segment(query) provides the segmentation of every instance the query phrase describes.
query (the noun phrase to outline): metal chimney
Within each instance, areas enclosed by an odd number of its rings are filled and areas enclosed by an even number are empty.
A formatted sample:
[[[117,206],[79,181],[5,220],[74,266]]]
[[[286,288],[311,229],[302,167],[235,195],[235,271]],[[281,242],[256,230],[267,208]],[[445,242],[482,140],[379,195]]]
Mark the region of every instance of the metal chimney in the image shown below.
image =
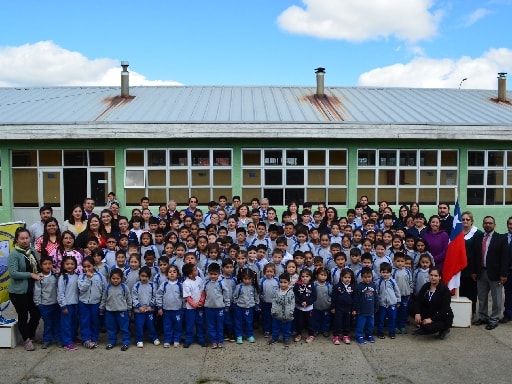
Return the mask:
[[[121,74],[121,97],[128,97],[129,95],[129,75],[128,68],[129,64],[128,61],[122,61],[121,63],[122,69],[123,67]]]
[[[319,67],[315,69],[317,85],[316,96],[319,97],[323,97],[325,96],[324,89],[324,80],[325,68]]]
[[[505,102],[507,101],[506,88],[506,77],[507,73],[501,72],[499,73],[498,74],[498,101],[501,102]]]

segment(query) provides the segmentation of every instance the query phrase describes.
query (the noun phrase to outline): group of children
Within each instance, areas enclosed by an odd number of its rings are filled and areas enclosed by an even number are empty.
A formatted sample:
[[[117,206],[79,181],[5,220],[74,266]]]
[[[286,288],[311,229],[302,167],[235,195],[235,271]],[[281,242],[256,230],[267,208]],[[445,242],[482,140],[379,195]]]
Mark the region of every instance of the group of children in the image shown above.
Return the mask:
[[[135,342],[138,348],[144,347],[145,333],[153,344],[159,345],[162,336],[164,348],[183,346],[187,348],[195,341],[204,347],[222,348],[226,339],[235,343],[255,342],[254,329],[259,324],[270,344],[276,343],[281,335],[285,347],[291,340],[311,343],[317,335],[331,336],[334,344],[350,344],[350,335],[353,325],[355,340],[360,344],[374,342],[373,333],[376,324],[378,338],[384,339],[386,322],[389,337],[407,333],[408,307],[415,294],[428,280],[428,271],[433,261],[422,240],[396,235],[378,238],[340,231],[339,225],[333,225],[330,233],[320,234],[304,225],[284,224],[283,233],[276,236],[263,221],[255,225],[255,235],[248,241],[246,228],[240,226],[231,237],[227,228],[200,229],[194,234],[185,226],[155,243],[155,233],[143,231],[139,236],[140,245],[129,242],[127,236],[108,236],[106,249],[100,249],[94,238],[89,239],[84,258],[64,252],[40,258],[42,279],[36,282],[33,299],[39,307],[44,321],[43,349],[53,342],[61,344],[68,350],[76,350],[78,342],[91,349],[97,347],[100,331],[104,326],[108,335],[107,349],[113,349],[121,333],[121,350],[127,350],[132,340],[130,329],[134,329]]]

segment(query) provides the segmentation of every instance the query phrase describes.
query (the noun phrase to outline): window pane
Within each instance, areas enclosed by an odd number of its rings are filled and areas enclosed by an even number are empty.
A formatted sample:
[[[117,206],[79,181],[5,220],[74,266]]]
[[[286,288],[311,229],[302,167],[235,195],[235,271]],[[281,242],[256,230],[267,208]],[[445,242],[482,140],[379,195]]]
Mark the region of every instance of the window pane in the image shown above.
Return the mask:
[[[188,152],[185,150],[171,150],[170,153],[170,162],[171,166],[187,166],[188,164]]]
[[[207,170],[192,170],[191,174],[192,180],[192,186],[207,185],[211,184],[210,183],[210,179],[209,170],[205,169]]]
[[[378,184],[381,185],[396,185],[396,171],[394,170],[379,170],[379,179]],[[382,200],[380,197],[380,191],[379,194],[379,199]]]
[[[468,188],[467,191],[467,196],[468,204],[471,205],[483,205],[484,199],[484,189],[480,188]]]
[[[140,201],[141,197],[145,196],[146,192],[144,188],[140,188],[138,189],[125,189],[126,203],[127,206],[132,205],[140,207]]]
[[[432,151],[427,150],[423,150],[421,151],[420,152],[420,165],[423,166],[437,166],[437,151],[431,150]]]
[[[512,151],[507,151],[507,165],[508,167],[512,167]]]
[[[38,180],[37,169],[12,169],[13,201],[14,207],[38,207],[38,188],[27,188],[26,186],[38,186]]]
[[[188,185],[188,171],[186,170],[170,170],[169,172],[170,176],[170,180],[169,184],[173,186],[182,185],[184,185],[182,186]]]
[[[471,166],[484,166],[484,151],[468,151],[468,165]]]
[[[85,150],[76,150],[74,151],[70,150],[66,150],[68,151],[64,151],[64,165],[67,166],[88,166],[87,151]]]
[[[378,193],[378,198],[380,201],[384,200],[390,204],[396,204],[396,189],[394,188],[379,188]]]
[[[39,162],[40,166],[61,166],[62,164],[62,151],[60,150],[40,150],[39,153]]]
[[[144,170],[126,170],[125,182],[125,186],[130,187],[145,187]],[[140,199],[139,202],[140,204]]]
[[[242,171],[243,175],[243,185],[261,185],[261,171],[258,169],[245,169]]]
[[[441,202],[445,202],[449,204],[454,204],[455,202],[455,190],[451,188],[440,188],[439,191],[439,201]]]
[[[184,206],[188,205],[188,200],[191,195],[189,193],[189,189],[187,188],[172,188],[170,189],[169,190],[169,199],[173,199],[177,202],[178,206]]]
[[[214,169],[213,172],[213,185],[226,185],[231,186],[231,170],[224,170]]]
[[[308,172],[308,185],[320,185],[325,186],[326,184],[325,171],[324,169],[309,169]]]
[[[437,204],[437,190],[434,188],[420,188],[419,191],[419,204],[433,204],[431,205]]]
[[[280,150],[265,150],[264,153],[264,163],[266,166],[269,165],[281,165],[283,164],[282,159],[282,151]]]
[[[261,151],[259,150],[243,150],[242,157],[242,165],[246,166],[249,165],[261,165]]]
[[[457,170],[441,170],[441,174],[440,185],[457,185],[458,178],[457,177]]]
[[[166,178],[166,171],[164,170],[148,170],[148,186],[165,186],[167,185]],[[151,202],[153,202],[153,199],[150,199]]]
[[[508,186],[512,186],[512,170],[508,170],[507,173],[507,184]]]
[[[308,153],[308,165],[313,166],[322,166],[326,165],[326,160],[325,151],[323,150],[309,150]]]
[[[37,166],[37,152],[36,150],[30,151],[25,151],[21,150],[23,151],[12,151],[12,167],[24,167]]]
[[[468,185],[483,185],[484,183],[484,171],[482,170],[469,170],[468,173]]]
[[[503,185],[503,171],[499,170],[499,171],[492,170],[488,170],[487,173],[487,185]]]
[[[307,191],[307,201],[313,204],[316,204],[327,201],[326,194],[326,189],[324,188],[308,188]]]
[[[202,189],[196,188],[192,188],[191,192],[191,196],[196,196],[198,199],[199,203],[203,202],[207,204],[207,203],[213,199],[210,196],[210,189],[208,188]]]
[[[416,197],[416,188],[400,188],[398,192],[399,192],[399,197],[398,195],[399,203],[402,204],[408,204],[417,200]]]
[[[286,169],[286,184],[291,185],[304,185],[304,171],[303,169],[297,170],[293,169],[293,170],[288,169],[287,171]]]
[[[417,181],[416,177],[417,173],[416,169],[412,170],[400,170],[399,173],[400,178],[399,183],[401,185],[416,185]]]
[[[328,191],[328,205],[346,205],[346,189],[344,188],[329,188]],[[338,210],[340,217],[342,213]]]
[[[375,189],[373,188],[358,188],[357,191],[357,196],[362,196],[364,195],[368,197],[369,204],[375,204],[376,199],[375,194]]]
[[[512,204],[512,189],[508,188],[505,191],[505,204]]]
[[[330,150],[329,153],[329,164],[332,166],[346,166],[347,164],[347,151],[345,150]]]
[[[382,150],[380,151],[379,152],[379,165],[384,166],[396,166],[397,162],[396,161],[396,152],[395,150],[391,151],[387,150]]]
[[[195,150],[191,151],[192,162],[192,166],[209,166],[210,164],[210,155],[209,150]]]
[[[373,170],[358,170],[358,185],[375,185],[375,171]]]
[[[486,204],[491,205],[499,205],[503,204],[503,189],[501,188],[487,188],[486,191]]]
[[[261,189],[259,188],[243,188],[242,191],[242,201],[247,202],[248,202],[254,197],[259,197],[261,193]],[[273,203],[272,200],[271,203]]]
[[[125,162],[126,166],[144,166],[144,151],[142,150],[127,150],[125,156],[126,156],[126,160]],[[140,205],[140,200],[139,203]]]
[[[52,171],[47,173],[46,171],[41,174],[42,178],[41,182],[43,187],[43,201],[44,205],[48,205],[54,207],[60,207],[61,203],[60,199],[61,179],[61,173]]]
[[[415,166],[417,165],[417,161],[416,159],[417,155],[417,151],[404,150],[400,150],[400,160],[399,165],[402,166]]]
[[[89,152],[89,164],[92,166],[115,166],[115,150],[100,150],[96,151],[91,149]]]
[[[281,185],[283,184],[282,179],[282,170],[267,170],[269,169],[265,170],[265,184],[270,185]]]
[[[272,205],[282,205],[284,204],[283,193],[283,189],[279,188],[275,189],[266,188],[265,190],[264,188],[264,196],[269,199]]]
[[[420,173],[420,185],[436,185],[437,183],[437,171],[435,170],[421,170]]]
[[[231,164],[231,151],[227,150],[214,150],[213,153],[213,165],[216,166],[230,166]]]
[[[304,190],[302,187],[301,189],[297,188],[286,188],[285,191],[285,204],[289,204],[292,201],[296,201],[300,204],[303,204],[304,200]]]
[[[153,206],[157,206],[161,204],[165,204],[167,203],[166,190],[165,188],[158,188],[156,189],[148,189],[148,194],[149,200]]]
[[[504,164],[504,152],[502,151],[489,151],[488,154],[488,166],[503,166]]]
[[[166,151],[164,150],[148,150],[148,166],[165,166],[166,164]]]
[[[373,150],[359,150],[358,153],[358,165],[361,166],[374,166],[375,164],[375,151]]]
[[[221,188],[213,188],[213,200],[217,200],[218,202],[218,197],[222,195],[226,196],[229,200],[233,193],[233,192],[231,187],[223,187],[225,188],[219,187]]]
[[[330,170],[329,171],[329,184],[332,185],[346,185],[347,183],[346,171],[345,169],[341,169],[335,170],[337,169],[332,169]],[[369,172],[373,173],[373,170]]]
[[[457,166],[458,164],[458,152],[456,151],[441,151],[441,166]]]
[[[303,166],[304,164],[304,151],[300,150],[287,150],[286,153],[286,165],[291,166]]]

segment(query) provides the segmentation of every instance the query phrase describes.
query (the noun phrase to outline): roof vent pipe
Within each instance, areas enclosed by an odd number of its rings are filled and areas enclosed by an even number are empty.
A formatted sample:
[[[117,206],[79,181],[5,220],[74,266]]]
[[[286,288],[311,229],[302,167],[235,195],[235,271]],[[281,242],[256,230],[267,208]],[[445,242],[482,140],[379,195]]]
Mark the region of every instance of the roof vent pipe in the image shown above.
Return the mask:
[[[317,85],[316,96],[319,97],[323,97],[325,96],[324,87],[324,80],[325,68],[320,67],[315,69]]]
[[[121,97],[128,97],[129,95],[129,75],[128,68],[129,64],[128,61],[122,61],[121,63],[122,69],[123,67],[121,74]]]
[[[506,90],[506,77],[507,73],[501,72],[499,73],[498,74],[498,101],[501,102],[505,102],[507,101]]]

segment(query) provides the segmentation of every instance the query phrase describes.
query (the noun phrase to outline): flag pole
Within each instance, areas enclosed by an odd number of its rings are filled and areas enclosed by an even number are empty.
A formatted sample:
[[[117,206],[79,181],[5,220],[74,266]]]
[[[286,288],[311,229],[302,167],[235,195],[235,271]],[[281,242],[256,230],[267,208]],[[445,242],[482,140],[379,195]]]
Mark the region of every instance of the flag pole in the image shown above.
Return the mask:
[[[457,204],[458,198],[458,186],[456,185],[454,190],[455,194],[455,201]],[[455,290],[455,294],[454,297],[455,299],[459,299],[459,288],[458,286]],[[466,256],[467,258],[467,255]]]

